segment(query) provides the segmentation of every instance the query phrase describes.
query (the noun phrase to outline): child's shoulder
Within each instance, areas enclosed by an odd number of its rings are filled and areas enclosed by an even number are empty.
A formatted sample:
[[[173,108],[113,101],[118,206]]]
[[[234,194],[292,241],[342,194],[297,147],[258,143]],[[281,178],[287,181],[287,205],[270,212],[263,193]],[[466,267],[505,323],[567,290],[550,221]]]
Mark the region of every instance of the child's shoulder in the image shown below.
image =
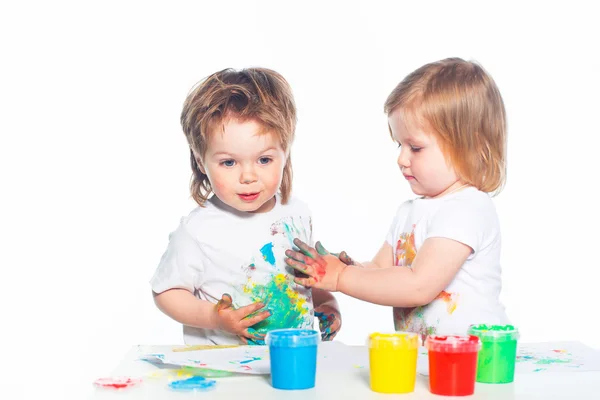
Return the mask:
[[[290,195],[286,204],[281,204],[281,207],[287,211],[298,213],[307,214],[311,214],[310,208],[306,202],[302,200],[298,197],[292,194]],[[280,201],[279,197],[277,201]]]
[[[488,193],[479,190],[473,187],[469,187],[450,196],[442,202],[441,208],[454,209],[465,209],[472,213],[495,213],[495,206],[492,199]]]
[[[400,215],[408,213],[413,206],[414,206],[415,202],[418,199],[414,198],[412,199],[406,200],[396,207],[396,215]]]
[[[188,213],[189,214],[180,218],[180,225],[184,227],[191,232],[197,232],[202,227],[205,229],[213,224],[219,223],[219,224],[223,223],[224,212],[215,206],[214,202],[210,199],[205,202],[204,206],[197,206]]]

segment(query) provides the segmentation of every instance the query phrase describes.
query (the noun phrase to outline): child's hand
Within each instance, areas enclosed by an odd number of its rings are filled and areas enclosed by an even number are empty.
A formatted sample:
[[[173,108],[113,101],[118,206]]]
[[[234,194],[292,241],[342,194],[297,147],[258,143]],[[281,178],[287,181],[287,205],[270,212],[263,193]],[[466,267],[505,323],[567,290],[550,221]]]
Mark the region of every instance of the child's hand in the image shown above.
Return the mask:
[[[298,271],[308,276],[307,278],[296,277],[294,282],[307,287],[313,287],[331,291],[338,291],[338,285],[339,277],[347,265],[338,258],[328,253],[318,241],[315,246],[326,254],[322,255],[313,248],[296,238],[293,243],[299,247],[302,253],[291,250],[287,250],[285,253],[287,257],[285,260],[288,265]]]
[[[324,304],[319,306],[315,308],[314,313],[315,317],[319,318],[319,329],[320,327],[322,341],[331,341],[337,334],[341,327],[341,317],[338,311],[333,308],[329,306]]]
[[[265,311],[249,316],[264,307],[264,303],[255,303],[236,309],[234,308],[230,294],[223,294],[221,300],[216,304],[215,309],[217,325],[219,329],[238,335],[244,344],[248,344],[247,339],[264,340],[265,335],[254,332],[250,327],[266,319],[271,315],[270,311]]]

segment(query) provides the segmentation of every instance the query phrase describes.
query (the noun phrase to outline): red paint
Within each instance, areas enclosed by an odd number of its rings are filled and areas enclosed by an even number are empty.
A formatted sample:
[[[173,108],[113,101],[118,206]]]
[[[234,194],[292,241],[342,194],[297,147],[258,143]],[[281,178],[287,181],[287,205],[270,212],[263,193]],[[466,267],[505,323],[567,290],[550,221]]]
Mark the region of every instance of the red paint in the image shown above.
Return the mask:
[[[470,334],[469,336],[429,336],[426,341],[426,345],[428,349],[430,382],[430,391],[434,394],[448,396],[465,396],[473,394],[475,385],[478,352],[481,346],[479,338]]]
[[[317,278],[316,276],[317,281],[321,281],[326,274],[326,269],[323,267],[319,265],[318,264],[315,268],[315,271],[317,275]]]
[[[120,389],[136,385],[136,384],[141,383],[141,379],[137,379],[124,377],[116,377],[114,378],[102,378],[98,379],[93,383],[97,386],[108,388]]]

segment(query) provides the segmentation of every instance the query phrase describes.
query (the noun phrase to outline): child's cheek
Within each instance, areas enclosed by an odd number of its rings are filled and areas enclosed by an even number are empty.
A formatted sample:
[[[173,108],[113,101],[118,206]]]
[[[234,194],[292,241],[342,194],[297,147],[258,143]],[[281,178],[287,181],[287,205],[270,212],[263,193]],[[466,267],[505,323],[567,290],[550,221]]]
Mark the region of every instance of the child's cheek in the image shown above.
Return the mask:
[[[231,185],[228,179],[228,175],[221,172],[211,171],[210,179],[210,183],[213,190],[216,194],[225,194],[231,190]]]

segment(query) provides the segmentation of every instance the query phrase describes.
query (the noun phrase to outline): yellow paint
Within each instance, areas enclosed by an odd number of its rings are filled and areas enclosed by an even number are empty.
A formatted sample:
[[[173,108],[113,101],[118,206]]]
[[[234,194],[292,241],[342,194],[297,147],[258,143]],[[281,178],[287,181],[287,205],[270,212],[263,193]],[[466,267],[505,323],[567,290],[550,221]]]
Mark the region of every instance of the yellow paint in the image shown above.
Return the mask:
[[[417,357],[418,347],[418,337],[416,333],[400,332],[390,334],[374,333],[369,336],[369,344],[370,380],[371,390],[382,393],[409,393],[414,391],[416,376]]]
[[[177,347],[172,349],[173,352],[183,352],[187,351],[204,350],[218,349],[229,348],[239,347],[239,345],[189,345],[191,346],[181,347]]]
[[[277,274],[274,279],[276,284],[279,285],[283,284],[286,280],[286,275],[282,274]]]

